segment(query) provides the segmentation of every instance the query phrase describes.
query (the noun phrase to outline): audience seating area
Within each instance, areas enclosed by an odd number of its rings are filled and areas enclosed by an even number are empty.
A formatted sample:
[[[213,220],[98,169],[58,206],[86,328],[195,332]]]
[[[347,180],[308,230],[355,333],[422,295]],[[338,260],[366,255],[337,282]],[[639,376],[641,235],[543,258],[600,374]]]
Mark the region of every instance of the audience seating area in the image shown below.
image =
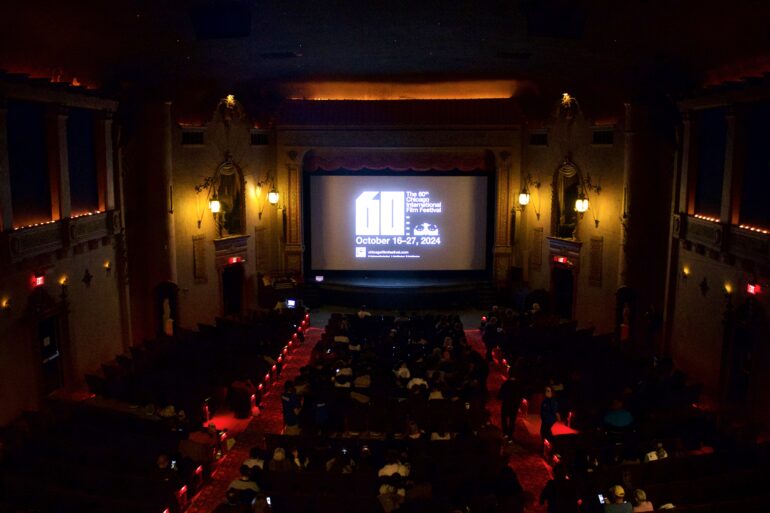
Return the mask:
[[[268,433],[259,449],[263,461],[248,473],[261,500],[252,507],[252,494],[229,493],[226,501],[244,501],[250,511],[263,511],[269,496],[273,513],[516,512],[538,507],[532,501],[541,490],[523,490],[507,458],[521,450],[534,450],[518,428],[511,440],[503,437],[487,386],[490,372],[510,372],[534,415],[544,386],[553,388],[561,414],[578,432],[554,437],[542,453],[549,465],[563,467],[570,478],[576,512],[605,511],[597,496],[621,484],[628,499],[641,488],[656,508],[670,504],[683,513],[764,512],[770,500],[770,460],[767,448],[739,432],[727,432],[716,417],[699,406],[701,388],[646,346],[618,344],[613,337],[576,329],[575,323],[560,323],[537,311],[519,313],[495,309],[484,316],[480,333],[494,361],[472,348],[458,316],[423,313],[410,315],[332,314],[306,365],[280,390],[286,427],[284,433]],[[85,378],[92,396],[81,400],[51,398],[47,410],[26,416],[3,433],[0,472],[0,510],[87,513],[181,513],[215,470],[230,446],[228,434],[206,425],[214,411],[227,410],[246,419],[282,371],[282,361],[293,341],[304,338],[305,312],[268,312],[243,320],[218,319],[216,324],[157,338],[131,350]]]
[[[617,343],[613,337],[592,335],[591,330],[577,330],[571,323],[561,323],[536,310],[520,315],[511,311],[496,310],[488,313],[482,322],[482,330],[493,316],[503,329],[495,342],[501,348],[500,361],[513,371],[530,400],[530,411],[538,411],[531,398],[547,384],[555,387],[563,418],[569,418],[578,434],[555,436],[549,453],[550,463],[563,464],[575,486],[584,511],[603,511],[597,497],[616,485],[624,486],[628,498],[635,488],[643,489],[655,507],[670,503],[679,511],[717,512],[726,511],[758,511],[767,509],[770,462],[766,447],[757,447],[752,440],[743,440],[719,431],[716,418],[698,405],[702,387],[692,383],[667,360],[657,358],[648,346]],[[612,413],[627,412],[633,420],[628,426],[613,425]],[[648,461],[651,452],[662,459]]]
[[[253,403],[259,403],[259,395],[280,372],[282,349],[295,337],[300,337],[305,313],[288,311],[280,314],[273,312],[253,316],[249,321],[217,320],[216,326],[201,326],[198,332],[180,331],[172,337],[160,336],[102,366],[102,371],[85,377],[92,395],[86,399],[52,398],[45,411],[30,415],[5,432],[0,485],[3,491],[0,510],[88,513],[173,513],[183,511],[214,469],[228,448],[227,433],[213,429],[203,430],[204,424],[217,409],[229,409],[250,417]]]

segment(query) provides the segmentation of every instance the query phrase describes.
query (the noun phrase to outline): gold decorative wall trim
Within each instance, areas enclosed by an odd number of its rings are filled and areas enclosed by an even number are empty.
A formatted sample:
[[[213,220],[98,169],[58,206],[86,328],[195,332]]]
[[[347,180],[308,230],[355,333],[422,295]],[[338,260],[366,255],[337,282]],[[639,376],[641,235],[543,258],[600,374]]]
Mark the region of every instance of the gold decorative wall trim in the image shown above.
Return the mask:
[[[510,217],[508,205],[509,201],[509,187],[511,164],[511,154],[506,151],[499,153],[497,165],[496,187],[497,193],[496,228],[495,245],[501,245],[508,244],[510,232],[509,227],[509,219]]]
[[[297,152],[292,150],[287,152],[288,162],[287,161],[288,185],[288,222],[286,242],[287,246],[294,244],[300,244],[300,199],[299,201],[301,182],[301,178],[299,174],[298,156]]]

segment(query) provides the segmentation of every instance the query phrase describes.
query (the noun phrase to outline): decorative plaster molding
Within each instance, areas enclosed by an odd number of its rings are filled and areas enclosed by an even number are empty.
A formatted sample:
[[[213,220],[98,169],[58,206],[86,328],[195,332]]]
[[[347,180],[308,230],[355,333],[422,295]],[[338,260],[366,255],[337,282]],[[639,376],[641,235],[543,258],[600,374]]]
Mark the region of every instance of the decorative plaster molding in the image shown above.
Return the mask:
[[[280,145],[302,147],[348,147],[371,148],[436,148],[447,147],[451,148],[484,147],[510,147],[518,143],[519,130],[401,130],[355,130],[347,128],[343,130],[313,129],[297,130],[280,130],[278,140]]]
[[[21,229],[12,232],[8,232],[8,252],[11,262],[17,262],[43,254],[57,251],[64,247],[64,241],[62,223],[57,222],[40,226]]]
[[[215,256],[216,266],[219,270],[229,264],[229,259],[233,257],[240,257],[246,262],[248,255],[248,243],[249,235],[239,235],[213,240],[215,250]]]

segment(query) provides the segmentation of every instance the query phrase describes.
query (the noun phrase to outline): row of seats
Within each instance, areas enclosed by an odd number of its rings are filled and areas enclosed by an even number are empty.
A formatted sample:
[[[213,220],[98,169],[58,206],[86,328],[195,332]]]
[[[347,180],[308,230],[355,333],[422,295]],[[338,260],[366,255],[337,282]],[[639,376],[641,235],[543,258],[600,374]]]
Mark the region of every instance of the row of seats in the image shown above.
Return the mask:
[[[222,320],[205,333],[182,332],[145,345],[108,366],[122,366],[112,377],[104,377],[110,391],[137,391],[136,385],[157,387],[151,399],[158,402],[152,407],[129,402],[109,393],[80,401],[54,400],[44,412],[46,419],[8,452],[2,466],[2,486],[10,511],[25,507],[54,512],[110,513],[178,513],[184,510],[213,468],[210,454],[201,462],[194,461],[179,451],[190,433],[198,429],[204,419],[196,411],[212,391],[234,379],[245,379],[243,366],[231,364],[234,359],[248,363],[251,375],[262,377],[271,367],[266,357],[275,357],[296,330],[294,317],[270,315],[253,322],[234,322]],[[161,453],[175,461],[176,470],[156,467],[156,460]],[[171,403],[178,407],[169,415],[157,407]],[[176,416],[181,406],[190,408],[188,417]],[[167,374],[167,379],[157,379],[161,374]],[[264,340],[265,333],[274,338]]]

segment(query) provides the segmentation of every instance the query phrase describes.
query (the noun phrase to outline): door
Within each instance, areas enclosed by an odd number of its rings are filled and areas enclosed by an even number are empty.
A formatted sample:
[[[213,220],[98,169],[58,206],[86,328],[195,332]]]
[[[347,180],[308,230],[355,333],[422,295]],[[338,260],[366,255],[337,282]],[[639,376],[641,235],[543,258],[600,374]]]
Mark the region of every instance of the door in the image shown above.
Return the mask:
[[[563,319],[572,319],[572,315],[574,292],[574,279],[572,270],[560,267],[554,267],[552,271],[552,285],[554,313]]]
[[[237,263],[224,267],[222,274],[222,283],[224,314],[226,316],[240,316],[242,312],[243,301],[244,269],[243,264]]]
[[[62,364],[62,357],[60,348],[59,325],[59,317],[56,315],[38,321],[38,344],[40,349],[40,353],[42,370],[42,380],[43,394],[46,396],[62,387],[63,383]]]

